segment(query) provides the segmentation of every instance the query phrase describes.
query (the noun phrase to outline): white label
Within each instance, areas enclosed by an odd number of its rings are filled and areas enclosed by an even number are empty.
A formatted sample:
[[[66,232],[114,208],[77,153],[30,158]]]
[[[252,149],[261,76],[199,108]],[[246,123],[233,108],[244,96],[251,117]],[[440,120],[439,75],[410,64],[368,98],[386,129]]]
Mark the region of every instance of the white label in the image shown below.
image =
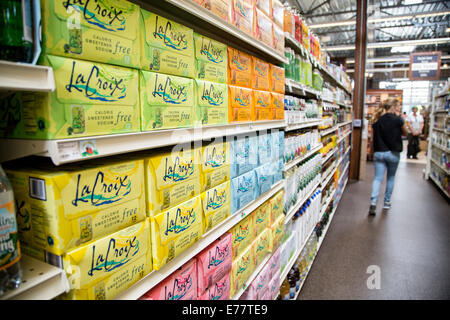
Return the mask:
[[[40,200],[46,201],[46,189],[45,180],[31,177],[29,179],[29,189],[30,197]]]
[[[81,155],[78,141],[70,141],[66,142],[59,142],[58,145],[58,151],[59,157],[61,161],[67,161],[81,158]]]

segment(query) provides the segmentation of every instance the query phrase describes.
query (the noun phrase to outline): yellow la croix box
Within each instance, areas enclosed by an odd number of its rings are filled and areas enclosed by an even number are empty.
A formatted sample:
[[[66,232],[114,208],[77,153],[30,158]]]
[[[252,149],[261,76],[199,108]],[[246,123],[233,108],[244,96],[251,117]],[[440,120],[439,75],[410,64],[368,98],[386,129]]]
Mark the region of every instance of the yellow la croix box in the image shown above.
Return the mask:
[[[270,229],[272,233],[271,240],[272,238],[272,244],[271,249],[272,247],[274,252],[278,246],[279,247],[281,243],[284,233],[285,216],[284,214],[279,216],[275,222],[275,223],[270,226]]]
[[[229,180],[224,183],[217,186],[206,191],[201,194],[203,209],[204,219],[203,217],[204,229],[203,233],[211,229],[225,219],[230,216],[231,212],[231,199],[230,182]]]
[[[229,122],[250,121],[252,120],[253,110],[254,106],[253,99],[253,93],[251,89],[229,85],[229,115],[228,113]]]
[[[101,281],[85,289],[72,289],[67,293],[57,297],[62,300],[111,300],[148,274],[152,271],[151,250],[149,250],[149,254],[141,256],[137,259],[128,264],[123,268],[118,270]]]
[[[228,47],[227,51],[228,53],[228,83],[232,85],[244,87],[251,88],[252,82],[252,57],[245,53],[234,48]]]
[[[36,163],[31,166],[12,168],[6,170],[14,190],[18,208],[18,222],[19,234],[24,241],[35,246],[57,255],[61,255],[68,250],[107,235],[145,219],[144,167],[142,160],[115,161],[111,160],[95,160],[88,163],[82,163],[57,167],[47,162],[42,164]]]
[[[254,228],[254,236],[256,237],[262,233],[269,225],[271,214],[271,206],[269,201],[267,201],[261,205],[252,213]]]
[[[252,57],[252,87],[253,89],[262,90],[269,90],[269,84],[270,80],[269,73],[269,63],[266,62],[253,56]]]
[[[159,213],[177,205],[201,193],[200,167],[199,148],[193,148],[190,146],[184,145],[172,150],[154,151],[144,156],[144,162],[147,198],[146,199],[148,216],[153,216]]]
[[[269,74],[270,86],[270,91],[279,93],[284,94],[285,92],[285,69],[281,67],[276,66],[272,64],[269,64],[269,70],[270,76]]]
[[[195,115],[194,126],[200,126],[226,124],[228,123],[228,91],[227,84],[205,81],[196,79],[194,80],[195,86]]]
[[[141,127],[142,131],[148,131],[158,129],[180,128],[185,127],[192,127],[194,123],[194,87],[192,79],[159,73],[144,71],[140,71],[141,119]]]
[[[193,30],[185,26],[148,11],[141,9],[141,24],[143,27],[141,34],[141,67],[145,70],[192,78],[194,77],[194,71],[195,67]]]
[[[230,231],[232,234],[232,248],[233,258],[237,257],[249,246],[250,246],[255,237],[254,236],[254,220],[251,214],[245,218],[232,228]]]
[[[252,90],[253,94],[253,103],[254,101],[253,115],[252,119],[253,121],[264,120],[272,120],[271,93],[268,91],[256,90]]]
[[[68,278],[69,284],[71,289],[86,289],[95,285],[117,272],[120,272],[142,256],[146,257],[150,249],[150,224],[147,218],[140,222],[109,235],[80,247],[69,251],[63,255],[63,266]]]
[[[240,256],[233,260],[231,269],[230,274],[230,296],[232,297],[240,290],[256,268],[254,261],[254,253],[252,245],[249,245],[242,253]]]
[[[179,205],[150,218],[151,220],[151,230],[153,257],[153,269],[158,270],[196,242],[203,235],[203,218],[201,197],[197,196]]]
[[[140,31],[139,6],[128,1],[122,0],[84,1],[71,0],[67,1],[57,0],[46,0],[41,2],[42,10],[42,43],[43,53],[111,64],[135,68],[140,68],[140,48],[139,37]]]
[[[274,224],[277,219],[283,214],[284,196],[284,192],[285,191],[281,190],[278,192],[270,199],[271,211],[270,217],[269,224],[270,225]]]
[[[227,83],[227,46],[224,44],[204,36],[194,33],[195,52],[196,64],[195,77],[198,79],[222,83]]]
[[[201,175],[202,191],[205,191],[218,185],[230,179],[230,147],[229,142],[223,141],[214,141],[203,146],[201,150]]]
[[[6,135],[13,138],[42,139],[59,139],[132,132],[140,131],[138,94],[139,80],[137,70],[98,63],[47,55],[42,55],[41,62],[45,65],[52,67],[56,86],[56,90],[50,93],[34,92],[23,92],[17,106],[12,106],[15,118],[20,120],[12,123],[12,128]]]
[[[272,247],[271,240],[272,242],[271,233],[271,229],[267,228],[262,230],[262,231],[256,238],[253,242],[252,245],[253,254],[254,258],[254,262],[256,266],[259,265],[269,252],[271,251]]]

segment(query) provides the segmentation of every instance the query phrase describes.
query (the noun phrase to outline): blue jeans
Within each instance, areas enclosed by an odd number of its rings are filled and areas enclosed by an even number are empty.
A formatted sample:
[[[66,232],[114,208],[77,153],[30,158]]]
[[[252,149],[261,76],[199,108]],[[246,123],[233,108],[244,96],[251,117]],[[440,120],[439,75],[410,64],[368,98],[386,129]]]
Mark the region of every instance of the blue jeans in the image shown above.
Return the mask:
[[[399,162],[400,156],[400,152],[385,151],[387,152],[374,152],[375,172],[375,176],[372,185],[371,204],[376,206],[378,199],[380,188],[387,168],[387,179],[384,200],[385,203],[390,201],[394,186],[395,179],[395,175]]]

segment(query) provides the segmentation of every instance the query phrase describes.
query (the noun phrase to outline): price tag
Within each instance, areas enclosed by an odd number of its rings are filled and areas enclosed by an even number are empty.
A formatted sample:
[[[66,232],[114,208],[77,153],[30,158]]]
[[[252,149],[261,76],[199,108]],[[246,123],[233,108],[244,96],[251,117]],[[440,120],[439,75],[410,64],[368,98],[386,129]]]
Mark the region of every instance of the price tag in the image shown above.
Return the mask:
[[[78,141],[65,141],[63,142],[58,142],[57,147],[59,158],[62,161],[68,161],[81,158],[81,155]]]

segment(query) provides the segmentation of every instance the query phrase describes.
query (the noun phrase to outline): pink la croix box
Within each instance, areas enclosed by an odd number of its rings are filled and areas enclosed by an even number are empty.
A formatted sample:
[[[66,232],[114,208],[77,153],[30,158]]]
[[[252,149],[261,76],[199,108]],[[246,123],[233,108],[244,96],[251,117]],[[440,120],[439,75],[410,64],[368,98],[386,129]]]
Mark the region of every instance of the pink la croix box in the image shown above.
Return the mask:
[[[199,297],[199,300],[229,300],[230,298],[230,275],[228,272],[221,280],[217,281],[217,282],[206,289],[202,296]]]
[[[198,281],[197,288],[197,292],[198,296],[202,296],[205,290],[209,287],[223,278],[230,271],[232,264],[232,237],[231,233],[226,233],[201,252],[196,256],[197,264],[197,277]]]
[[[140,300],[197,300],[197,268],[195,259],[192,259],[185,264],[141,297]]]

